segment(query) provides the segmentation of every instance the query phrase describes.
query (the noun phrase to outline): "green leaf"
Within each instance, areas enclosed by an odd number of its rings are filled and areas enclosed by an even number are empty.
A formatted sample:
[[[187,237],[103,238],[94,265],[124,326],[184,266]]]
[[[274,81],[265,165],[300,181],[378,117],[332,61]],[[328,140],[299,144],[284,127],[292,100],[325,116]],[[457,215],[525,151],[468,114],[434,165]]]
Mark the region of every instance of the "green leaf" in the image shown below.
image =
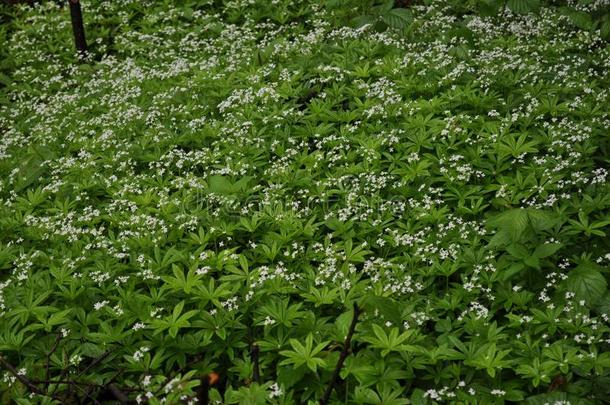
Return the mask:
[[[520,272],[524,269],[526,268],[525,264],[521,262],[517,262],[519,263],[514,263],[509,267],[501,272],[503,281],[504,280],[508,280],[512,277]]]
[[[546,211],[534,209],[526,209],[527,214],[531,227],[536,231],[542,231],[547,230],[551,228],[555,225],[556,221],[555,217]]]
[[[512,11],[516,13],[523,14],[535,11],[537,11],[540,6],[540,0],[508,0],[507,7]]]
[[[386,0],[386,1],[374,7],[374,10],[378,13],[383,14],[388,12],[392,9],[394,5],[394,1],[392,0]]]
[[[80,345],[80,352],[85,356],[94,358],[100,356],[104,351],[101,347],[92,343],[84,343]]]
[[[526,209],[512,209],[501,214],[487,221],[493,227],[498,228],[500,232],[507,234],[512,242],[516,242],[520,240],[522,235],[524,234],[528,227],[528,214]]]
[[[11,83],[11,78],[8,76],[0,72],[0,84],[7,86]]]
[[[601,315],[601,314],[605,314],[609,316],[610,316],[610,292],[607,291],[601,299],[596,303],[595,312]]]
[[[544,258],[552,255],[559,250],[562,246],[562,244],[558,243],[544,243],[544,244],[537,246],[533,254],[535,257],[540,258]]]
[[[478,4],[479,9],[482,16],[486,16],[489,17],[497,15],[501,8],[504,0],[481,0]]]
[[[45,157],[51,155],[47,147],[43,146],[36,147],[32,146],[29,150],[30,154],[22,163],[20,169],[15,185],[15,191],[18,192],[26,188],[37,181],[46,171],[46,167],[43,163]]]
[[[328,341],[320,342],[314,349],[313,344],[313,334],[310,333],[306,338],[305,345],[301,344],[298,340],[294,339],[289,340],[291,347],[292,345],[293,350],[288,350],[280,351],[280,355],[288,358],[279,363],[279,365],[293,365],[297,367],[305,364],[311,371],[316,372],[318,366],[322,367],[326,367],[326,362],[322,359],[315,356],[319,353],[328,345]]]
[[[181,313],[185,303],[184,301],[180,301],[174,308],[173,313],[173,319],[176,320],[177,320]]]
[[[589,400],[580,398],[576,396],[563,392],[552,392],[533,396],[526,399],[524,403],[527,405],[539,405],[556,404],[585,405],[592,405],[598,403]]]
[[[573,24],[580,28],[584,30],[589,30],[593,24],[592,19],[590,13],[583,11],[577,11],[571,10],[568,16]]]
[[[419,388],[416,388],[413,392],[413,393],[410,399],[411,400],[411,404],[416,405],[426,405],[428,402],[425,391]]]
[[[530,256],[525,259],[524,262],[527,266],[537,269],[540,269],[540,265],[538,257],[534,256]]]
[[[604,21],[600,26],[600,34],[603,39],[607,41],[610,41],[610,18]]]
[[[402,344],[414,333],[411,329],[400,334],[398,328],[391,328],[389,334],[386,334],[383,328],[377,324],[373,324],[372,326],[375,337],[368,336],[363,339],[370,343],[375,348],[381,349],[381,356],[383,357],[387,356],[390,352],[397,351],[417,351],[417,348],[413,346]]]
[[[351,21],[352,26],[356,27],[354,28],[359,28],[365,26],[363,25],[371,24],[375,21],[375,17],[370,15],[364,15],[353,18]]]
[[[232,182],[228,176],[213,175],[208,177],[207,181],[208,185],[208,190],[213,193],[227,195],[235,194],[247,189],[247,185],[251,178],[246,176],[241,178],[237,182]]]
[[[510,244],[506,249],[509,254],[514,257],[518,259],[524,259],[530,256],[529,252],[523,245],[519,244]]]
[[[556,221],[550,214],[544,211],[530,208],[525,209],[519,208],[506,211],[487,220],[488,227],[498,230],[490,242],[490,247],[496,247],[511,242],[516,243],[533,234],[532,230],[538,232],[550,229],[555,225]]]
[[[607,289],[607,282],[603,274],[598,270],[597,266],[590,264],[581,264],[569,272],[567,282],[567,286],[569,290],[574,292],[576,300],[584,300],[589,304],[594,304],[601,299]]]
[[[353,316],[353,310],[340,314],[335,321],[335,327],[339,334],[339,336],[344,338],[347,336],[349,329]]]
[[[303,379],[303,378],[308,371],[306,367],[280,366],[277,370],[277,382],[282,385],[288,388],[293,386]]]
[[[363,303],[364,307],[369,311],[373,313],[378,313],[384,318],[382,319],[388,320],[397,325],[402,323],[402,317],[400,309],[400,306],[397,301],[391,298],[371,295],[366,297]]]
[[[392,9],[382,16],[382,20],[389,26],[396,29],[402,29],[408,26],[412,22],[413,18],[411,13],[409,10],[402,8],[396,8]]]

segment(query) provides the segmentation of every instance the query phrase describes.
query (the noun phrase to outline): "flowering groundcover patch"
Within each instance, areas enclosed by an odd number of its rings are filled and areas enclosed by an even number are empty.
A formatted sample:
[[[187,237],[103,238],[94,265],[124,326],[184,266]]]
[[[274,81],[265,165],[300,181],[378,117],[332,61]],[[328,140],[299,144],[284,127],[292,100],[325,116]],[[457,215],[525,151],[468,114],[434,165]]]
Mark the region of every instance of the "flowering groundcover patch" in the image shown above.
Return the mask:
[[[481,12],[480,2],[442,1],[394,2],[250,0],[162,2],[89,0],[82,4],[91,52],[83,59],[74,54],[68,10],[50,1],[34,6],[15,6],[0,33],[0,389],[1,403],[120,403],[367,404],[599,404],[610,400],[609,186],[608,182],[610,51],[604,30],[585,19],[608,2],[568,2],[575,10],[550,4],[530,10],[527,2],[511,0],[493,14]]]

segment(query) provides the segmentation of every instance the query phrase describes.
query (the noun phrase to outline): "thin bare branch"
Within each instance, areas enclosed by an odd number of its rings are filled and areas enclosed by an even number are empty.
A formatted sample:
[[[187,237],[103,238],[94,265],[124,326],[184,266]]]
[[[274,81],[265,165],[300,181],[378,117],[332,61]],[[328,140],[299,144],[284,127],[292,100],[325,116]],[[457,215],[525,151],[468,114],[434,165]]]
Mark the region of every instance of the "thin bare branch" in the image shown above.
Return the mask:
[[[320,398],[320,405],[326,405],[329,400],[333,390],[339,377],[340,372],[345,360],[349,354],[351,350],[351,340],[354,333],[360,312],[358,305],[354,302],[353,309],[353,318],[344,341],[343,348],[341,352],[337,363],[330,380],[327,388],[321,400]]]

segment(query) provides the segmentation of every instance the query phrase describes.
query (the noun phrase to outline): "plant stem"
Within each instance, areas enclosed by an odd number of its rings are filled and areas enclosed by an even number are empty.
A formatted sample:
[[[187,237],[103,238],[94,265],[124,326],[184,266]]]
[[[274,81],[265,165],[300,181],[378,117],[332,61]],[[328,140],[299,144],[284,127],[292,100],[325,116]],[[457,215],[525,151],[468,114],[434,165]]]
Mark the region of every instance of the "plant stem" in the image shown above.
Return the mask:
[[[257,344],[253,344],[251,350],[251,357],[253,365],[253,381],[260,384],[260,377],[259,356],[259,348]]]
[[[210,376],[206,375],[200,378],[200,385],[198,391],[197,397],[199,405],[208,405],[209,401],[209,377]]]
[[[108,384],[108,389],[117,400],[123,404],[131,403],[131,402],[127,396],[127,395],[122,392],[117,386],[113,384]]]
[[[58,401],[58,398],[42,390],[31,382],[26,376],[21,374],[9,363],[4,358],[0,356],[0,366],[6,369],[32,392],[43,396],[47,396],[52,398]]]
[[[319,401],[320,405],[326,405],[329,400],[333,390],[339,377],[340,371],[346,358],[350,352],[351,344],[351,340],[354,333],[360,312],[358,305],[354,302],[353,309],[353,317],[346,337],[344,341],[343,348],[340,354],[339,359],[333,372],[331,379],[322,399]]]
[[[61,332],[57,334],[57,335],[53,345],[51,349],[47,354],[46,359],[45,369],[46,373],[45,372],[47,382],[50,378],[50,358],[55,351],[57,350],[59,343],[62,338],[62,336]],[[46,386],[48,390],[48,382]]]

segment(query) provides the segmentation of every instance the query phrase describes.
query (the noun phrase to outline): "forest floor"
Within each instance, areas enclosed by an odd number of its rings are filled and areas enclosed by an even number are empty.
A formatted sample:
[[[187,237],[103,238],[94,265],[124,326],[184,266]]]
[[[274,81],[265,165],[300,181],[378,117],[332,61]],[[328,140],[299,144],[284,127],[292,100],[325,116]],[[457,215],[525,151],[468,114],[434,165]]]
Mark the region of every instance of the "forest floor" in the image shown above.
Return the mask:
[[[336,404],[498,404],[524,401],[530,404],[599,404],[610,400],[610,243],[609,130],[610,48],[597,29],[583,29],[583,15],[604,2],[590,2],[580,14],[549,6],[530,12],[505,8],[486,15],[460,1],[403,2],[409,8],[371,7],[372,1],[192,0],[182,2],[89,0],[81,2],[90,52],[84,59],[75,54],[68,8],[49,1],[37,6],[15,6],[0,32],[0,325],[0,402],[20,404],[118,400],[152,403]]]

